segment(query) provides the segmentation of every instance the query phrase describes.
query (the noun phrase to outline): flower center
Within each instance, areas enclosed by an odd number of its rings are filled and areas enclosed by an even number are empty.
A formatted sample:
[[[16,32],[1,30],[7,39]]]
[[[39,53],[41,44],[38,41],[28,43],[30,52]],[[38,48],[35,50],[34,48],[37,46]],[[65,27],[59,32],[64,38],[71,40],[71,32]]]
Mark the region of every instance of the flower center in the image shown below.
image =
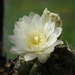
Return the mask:
[[[31,48],[36,49],[34,50],[39,49],[45,44],[46,40],[44,34],[43,34],[39,32],[34,32],[30,33],[27,37],[27,40],[30,47]]]

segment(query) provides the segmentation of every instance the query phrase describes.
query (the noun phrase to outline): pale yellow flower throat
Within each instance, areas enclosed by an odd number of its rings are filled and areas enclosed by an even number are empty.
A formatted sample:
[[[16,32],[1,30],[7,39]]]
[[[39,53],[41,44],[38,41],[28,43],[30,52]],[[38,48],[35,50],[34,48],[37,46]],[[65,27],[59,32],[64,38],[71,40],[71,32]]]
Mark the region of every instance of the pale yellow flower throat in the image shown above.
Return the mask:
[[[34,48],[35,49],[40,49],[45,43],[46,42],[45,35],[40,32],[31,32],[27,37],[27,39],[29,46]]]

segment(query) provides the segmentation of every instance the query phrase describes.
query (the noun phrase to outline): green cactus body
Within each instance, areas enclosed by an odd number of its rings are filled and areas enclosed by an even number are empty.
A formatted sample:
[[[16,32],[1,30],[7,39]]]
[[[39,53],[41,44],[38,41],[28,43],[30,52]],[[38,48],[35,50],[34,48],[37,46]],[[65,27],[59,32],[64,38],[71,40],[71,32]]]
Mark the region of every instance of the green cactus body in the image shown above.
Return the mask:
[[[44,64],[39,62],[37,59],[35,59],[32,61],[28,61],[28,62],[19,60],[17,62],[19,61],[19,63],[17,63],[17,65],[20,64],[20,66],[14,70],[18,71],[17,72],[17,73],[14,74],[13,72],[12,75],[75,75],[75,57],[72,52],[71,52],[66,48],[68,47],[55,47],[54,52],[52,52],[49,58]]]

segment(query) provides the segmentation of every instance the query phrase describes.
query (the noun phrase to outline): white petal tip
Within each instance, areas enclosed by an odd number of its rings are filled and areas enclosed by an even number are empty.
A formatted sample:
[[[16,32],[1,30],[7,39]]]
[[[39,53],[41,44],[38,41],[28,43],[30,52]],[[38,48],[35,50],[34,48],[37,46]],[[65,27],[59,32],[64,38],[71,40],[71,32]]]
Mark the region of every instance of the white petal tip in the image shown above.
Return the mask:
[[[47,55],[45,54],[40,54],[42,55],[38,55],[38,59],[41,63],[45,63],[47,60]]]
[[[36,58],[36,55],[31,53],[28,53],[24,55],[25,60],[27,61],[32,60]]]

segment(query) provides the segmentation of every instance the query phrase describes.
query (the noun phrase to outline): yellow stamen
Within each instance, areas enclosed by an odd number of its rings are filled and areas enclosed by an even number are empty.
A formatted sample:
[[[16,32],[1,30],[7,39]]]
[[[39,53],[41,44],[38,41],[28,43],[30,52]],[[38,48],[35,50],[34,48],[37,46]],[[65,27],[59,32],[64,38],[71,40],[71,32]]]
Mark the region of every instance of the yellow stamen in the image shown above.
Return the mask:
[[[36,50],[37,49],[39,49],[45,44],[46,40],[44,34],[43,34],[39,32],[33,32],[31,33],[27,36],[28,46],[32,47]]]

